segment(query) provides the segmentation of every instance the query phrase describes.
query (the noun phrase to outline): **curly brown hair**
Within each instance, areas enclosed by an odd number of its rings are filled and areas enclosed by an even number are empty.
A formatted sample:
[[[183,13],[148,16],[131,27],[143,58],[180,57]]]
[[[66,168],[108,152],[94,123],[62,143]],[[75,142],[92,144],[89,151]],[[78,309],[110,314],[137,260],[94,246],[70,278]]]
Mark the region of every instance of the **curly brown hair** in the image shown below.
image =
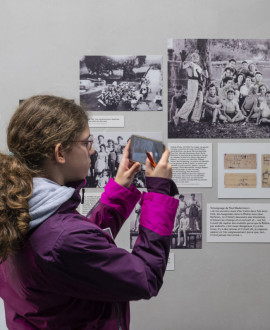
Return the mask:
[[[72,142],[76,140],[81,133],[88,125],[88,117],[81,107],[73,102],[59,97],[47,95],[38,95],[30,98],[21,103],[13,115],[8,126],[7,133],[7,142],[9,150],[14,154],[12,155],[0,154],[0,264],[11,254],[15,253],[20,247],[28,232],[30,219],[28,201],[32,194],[34,176],[42,176],[43,170],[43,164],[46,159],[53,157],[54,148],[59,142],[67,150],[71,148]]]

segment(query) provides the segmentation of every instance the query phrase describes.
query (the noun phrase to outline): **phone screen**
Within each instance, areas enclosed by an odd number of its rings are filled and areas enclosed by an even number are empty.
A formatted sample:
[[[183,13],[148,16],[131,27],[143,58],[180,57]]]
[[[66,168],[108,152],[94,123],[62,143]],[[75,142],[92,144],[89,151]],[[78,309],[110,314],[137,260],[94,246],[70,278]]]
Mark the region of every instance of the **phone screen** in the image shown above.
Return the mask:
[[[160,159],[164,151],[164,146],[162,142],[157,140],[150,139],[148,138],[135,135],[131,135],[130,153],[130,157],[129,157],[131,160],[145,164],[146,158],[147,158],[146,153],[147,152],[152,152],[154,160],[157,164]]]

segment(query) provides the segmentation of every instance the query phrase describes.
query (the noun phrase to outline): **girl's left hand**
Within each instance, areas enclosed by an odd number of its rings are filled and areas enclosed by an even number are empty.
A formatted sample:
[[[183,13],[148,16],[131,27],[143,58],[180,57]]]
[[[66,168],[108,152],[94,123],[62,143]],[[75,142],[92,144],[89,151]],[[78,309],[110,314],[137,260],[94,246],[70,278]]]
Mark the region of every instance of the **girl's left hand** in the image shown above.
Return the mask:
[[[124,187],[128,188],[130,187],[137,172],[141,171],[141,165],[138,161],[134,163],[129,160],[129,154],[130,142],[129,140],[123,152],[123,155],[120,163],[118,169],[115,179],[115,182]]]

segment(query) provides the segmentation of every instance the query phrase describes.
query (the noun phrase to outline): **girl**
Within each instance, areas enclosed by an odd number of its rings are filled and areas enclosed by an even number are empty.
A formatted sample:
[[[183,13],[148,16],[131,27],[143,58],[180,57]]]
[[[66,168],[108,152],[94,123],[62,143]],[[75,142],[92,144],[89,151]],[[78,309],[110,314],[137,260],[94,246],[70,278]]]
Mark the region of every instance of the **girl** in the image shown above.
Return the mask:
[[[245,83],[241,86],[240,91],[240,96],[239,98],[244,100],[246,96],[247,97],[248,96],[250,87],[253,86],[252,81],[250,76],[247,76],[245,79]]]
[[[98,147],[100,148],[99,152],[97,156],[97,159],[95,163],[95,171],[97,175],[100,175],[103,170],[107,169],[108,165],[108,153],[106,152],[106,148],[105,144],[102,144]]]
[[[262,96],[265,100],[266,98],[266,96],[267,88],[265,84],[261,84],[258,89],[258,96]]]
[[[244,83],[245,77],[243,73],[239,73],[234,80],[233,88],[238,91],[240,91],[240,89]]]
[[[157,294],[162,284],[169,252],[170,238],[178,203],[171,195],[177,193],[176,187],[171,179],[172,171],[168,162],[169,152],[166,148],[156,168],[152,168],[150,163],[146,158],[146,170],[148,193],[144,193],[140,202],[142,206],[139,237],[131,253],[115,246],[114,239],[123,224],[142,195],[132,184],[134,176],[140,169],[140,163],[130,164],[128,157],[130,143],[126,147],[115,180],[110,179],[99,201],[86,217],[79,214],[76,210],[80,201],[79,189],[85,184],[85,178],[91,165],[90,157],[94,150],[92,146],[93,140],[90,134],[87,116],[80,106],[71,101],[53,96],[35,96],[24,101],[11,118],[7,131],[7,143],[12,155],[0,154],[0,296],[4,301],[8,329],[129,329],[129,300],[148,299]]]
[[[233,82],[232,86],[235,92],[235,96],[234,99],[239,103],[240,94],[240,90],[243,85],[244,85],[245,77],[244,73],[238,73],[235,79],[234,80],[234,84]],[[243,102],[241,99],[241,106]]]

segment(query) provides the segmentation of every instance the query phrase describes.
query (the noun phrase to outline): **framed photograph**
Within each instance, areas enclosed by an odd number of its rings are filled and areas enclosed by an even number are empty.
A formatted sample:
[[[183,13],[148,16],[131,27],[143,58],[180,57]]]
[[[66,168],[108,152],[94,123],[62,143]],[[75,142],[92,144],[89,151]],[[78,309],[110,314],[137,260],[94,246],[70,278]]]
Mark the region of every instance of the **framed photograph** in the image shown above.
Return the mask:
[[[228,139],[239,138],[270,138],[270,57],[269,52],[270,40],[260,39],[170,39],[168,43],[168,138],[224,138]]]
[[[80,61],[80,102],[85,110],[100,111],[149,111],[153,110],[162,111],[162,56],[158,55],[145,55],[135,56],[119,55],[117,56],[83,56]]]

